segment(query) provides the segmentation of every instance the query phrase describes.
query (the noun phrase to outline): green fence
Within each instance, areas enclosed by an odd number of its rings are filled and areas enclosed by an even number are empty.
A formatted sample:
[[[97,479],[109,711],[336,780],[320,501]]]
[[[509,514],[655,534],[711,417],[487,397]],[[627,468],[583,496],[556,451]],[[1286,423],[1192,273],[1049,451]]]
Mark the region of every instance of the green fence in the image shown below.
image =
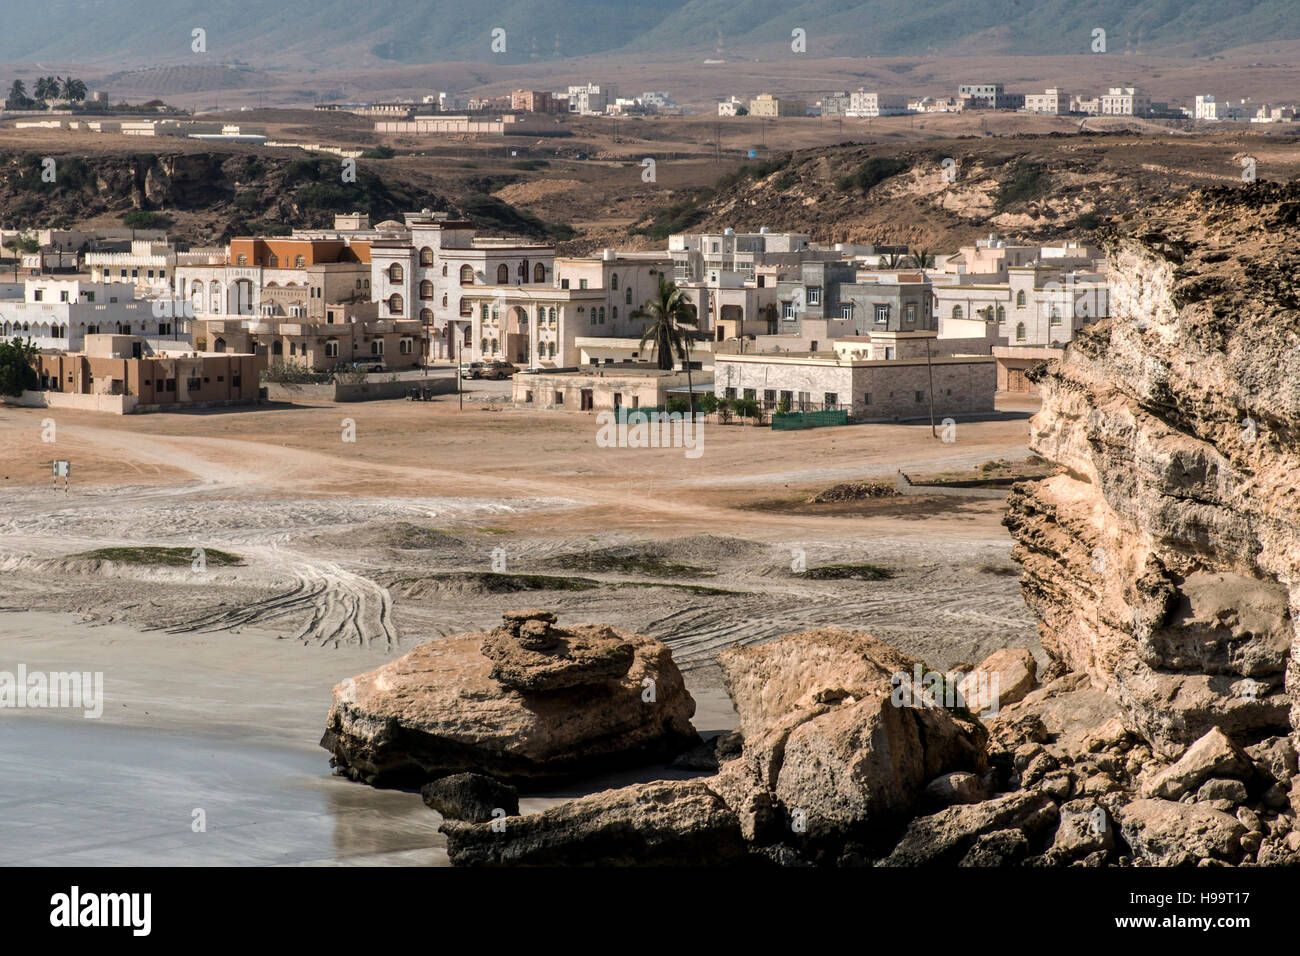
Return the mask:
[[[771,426],[773,430],[791,430],[843,425],[848,425],[848,410],[824,410],[814,412],[774,413],[771,417]]]
[[[660,415],[668,415],[667,408],[646,405],[639,408],[631,408],[621,405],[615,409],[614,420],[621,425],[643,425],[650,424],[650,418],[651,412],[656,412]]]

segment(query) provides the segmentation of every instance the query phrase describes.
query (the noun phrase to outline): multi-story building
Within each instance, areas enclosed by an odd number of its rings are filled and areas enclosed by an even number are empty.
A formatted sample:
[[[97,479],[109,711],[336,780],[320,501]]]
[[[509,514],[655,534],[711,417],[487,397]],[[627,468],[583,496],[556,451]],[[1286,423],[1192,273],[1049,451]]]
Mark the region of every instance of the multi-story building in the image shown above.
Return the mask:
[[[834,250],[814,250],[808,234],[774,233],[764,226],[758,233],[737,233],[729,227],[721,233],[686,233],[670,235],[668,249],[673,262],[673,279],[679,283],[702,280],[709,271],[732,272],[748,277],[754,275],[758,265],[786,265],[795,267],[806,258],[835,258],[840,254]]]
[[[867,335],[879,332],[908,332],[931,331],[935,329],[929,280],[923,271],[895,271],[861,270],[853,262],[833,261],[806,261],[801,264],[798,276],[777,283],[777,296],[779,312],[778,336],[794,336],[798,345],[813,350],[843,336]]]
[[[82,277],[60,279],[44,277],[27,280],[23,285],[20,298],[0,299],[0,334],[5,340],[15,337],[31,340],[40,349],[79,350],[87,335],[106,334],[134,335],[156,345],[189,346],[191,333],[190,324],[184,316],[174,317],[167,310],[157,308],[158,303],[136,298],[136,286],[131,283],[89,281]]]
[[[718,116],[723,117],[731,117],[748,115],[749,110],[745,102],[735,97],[732,97],[727,100],[718,102]]]
[[[846,91],[840,91],[825,95],[819,100],[817,106],[821,109],[821,116],[846,116],[852,102],[852,96]]]
[[[586,115],[604,115],[608,108],[617,98],[616,89],[610,85],[588,84],[568,87],[567,95],[570,112]]]
[[[551,286],[554,278],[554,245],[517,238],[476,237],[474,224],[466,220],[452,220],[444,214],[427,212],[405,215],[406,234],[377,240],[370,244],[370,277],[373,297],[379,304],[379,319],[418,319],[429,339],[429,360],[452,360],[459,353],[473,352],[477,339],[474,334],[475,304],[483,287]]]
[[[885,94],[870,92],[860,88],[851,94],[849,106],[845,114],[848,117],[874,117],[906,114],[909,110],[906,96],[901,94]]]
[[[549,91],[516,90],[511,93],[511,109],[519,111],[534,113],[554,113],[558,111],[556,102]]]
[[[964,108],[973,109],[1019,109],[1025,105],[1025,94],[1006,93],[1002,83],[976,83],[974,84],[960,84],[957,95],[964,101]]]
[[[1071,95],[1056,88],[1047,88],[1043,94],[1026,94],[1025,99],[1025,109],[1030,112],[1054,115],[1061,115],[1070,112]]]
[[[350,363],[379,364],[390,370],[409,369],[420,365],[425,361],[423,328],[417,320],[378,319],[379,304],[372,302],[326,304],[324,321],[269,319],[211,319],[202,323],[203,334],[195,346],[217,353],[245,352],[268,356],[272,363],[286,362],[305,365],[315,370],[323,371]]]
[[[1151,112],[1151,104],[1150,97],[1142,93],[1135,88],[1109,88],[1107,94],[1100,97],[1100,115],[1139,116],[1146,115]]]
[[[807,105],[804,100],[792,98],[779,98],[772,94],[760,94],[750,100],[749,113],[753,116],[770,118],[781,117],[801,117],[807,115]]]

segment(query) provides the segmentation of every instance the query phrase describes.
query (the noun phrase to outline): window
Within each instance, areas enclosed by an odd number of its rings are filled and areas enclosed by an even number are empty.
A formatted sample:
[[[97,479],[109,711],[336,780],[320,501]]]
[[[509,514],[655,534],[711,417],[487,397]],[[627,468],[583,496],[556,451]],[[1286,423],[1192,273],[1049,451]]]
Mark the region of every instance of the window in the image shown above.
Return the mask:
[[[433,283],[426,279],[421,281],[419,289],[419,296],[421,300],[432,300],[434,297],[434,288]]]
[[[170,323],[163,322],[159,322],[158,327],[158,335],[167,335],[171,334],[172,328]]]
[[[434,315],[432,310],[428,308],[423,308],[420,312],[419,317],[420,321],[425,324],[429,324],[433,321]],[[446,304],[444,296],[444,305]]]
[[[916,319],[916,304],[907,304],[905,312],[905,319],[907,323],[915,323]]]
[[[570,284],[569,279],[565,278],[560,280],[561,282],[561,288],[566,290],[570,288]]]
[[[924,401],[925,397],[925,392],[922,390],[918,390],[914,392],[915,403],[920,403]]]
[[[95,291],[90,291],[86,293],[86,300],[90,303],[94,303],[95,299]]]
[[[458,312],[461,317],[472,317],[472,305],[466,298],[462,297],[459,301],[459,307]]]
[[[546,269],[543,263],[536,263],[533,269],[533,282],[545,282]]]
[[[381,356],[385,354],[384,344],[385,346],[384,340],[380,338],[377,338],[371,341],[371,354],[377,356]]]
[[[404,301],[401,295],[395,294],[389,297],[388,302],[390,313],[396,315],[401,314],[404,309]]]
[[[331,339],[326,341],[324,353],[326,357],[338,357],[339,353],[339,340]]]
[[[1016,307],[1020,308],[1024,308],[1026,304],[1026,296],[1024,290],[1017,291],[1016,300]]]
[[[554,405],[564,405],[564,397],[563,392],[559,391],[554,391]]]
[[[618,275],[616,273],[611,275],[611,290],[617,290],[619,286]]]
[[[497,270],[497,274],[496,281],[498,285],[508,284],[509,280],[509,268],[504,264],[500,264]]]
[[[233,388],[237,388],[241,387],[242,380],[240,374],[232,375],[231,381],[231,385]]]
[[[482,338],[480,344],[480,352],[484,354],[488,353],[488,348],[489,342],[487,338]]]
[[[631,305],[633,301],[633,294],[632,290],[629,286],[625,291],[625,305]]]
[[[278,256],[274,254],[270,254],[268,262],[268,267],[273,268],[278,268]]]
[[[853,307],[852,303],[841,303],[840,308],[840,318],[844,320],[853,320]]]
[[[1024,322],[1018,322],[1016,328],[1016,341],[1024,341],[1026,337],[1026,328]]]
[[[579,290],[586,290],[588,287],[588,280],[584,278],[579,280]]]
[[[821,287],[811,286],[807,288],[807,301],[808,305],[821,305],[822,291]]]
[[[887,304],[875,304],[874,309],[875,323],[888,323],[890,312],[890,306]]]
[[[403,355],[410,355],[413,351],[413,340],[409,338],[404,338],[399,341],[399,353]]]
[[[172,378],[166,378],[163,390],[167,392],[176,392],[176,379]]]
[[[795,305],[793,301],[784,301],[782,304],[782,316],[784,320],[791,320],[795,319]]]
[[[461,267],[460,272],[460,285],[474,285],[474,276],[472,267],[467,264]]]
[[[426,246],[421,248],[419,256],[419,262],[422,267],[431,267],[434,263],[434,254],[432,249]]]
[[[838,408],[838,393],[824,393],[824,407],[828,409]]]
[[[527,284],[529,280],[529,272],[527,260],[522,260],[517,271],[519,280],[521,284]]]
[[[43,301],[43,290],[37,288],[34,292],[34,301]]]
[[[1061,325],[1061,314],[1059,308],[1054,305],[1050,308],[1049,323],[1052,326],[1057,326]]]
[[[402,267],[399,263],[392,263],[387,271],[389,281],[393,283],[398,283],[402,281],[404,276],[404,271]]]
[[[1006,317],[1006,313],[1005,309],[1002,305],[998,305],[996,309],[996,321],[1000,324],[1005,323]]]
[[[605,307],[600,307],[598,310],[598,324],[605,324],[606,312]]]
[[[865,395],[863,400],[865,405],[872,405],[872,393],[868,392],[863,394]]]
[[[963,318],[963,313],[962,306],[958,305],[953,305],[951,315],[952,319],[959,320]]]
[[[201,379],[196,377],[191,377],[187,379],[187,392],[193,392],[201,390],[202,384]]]

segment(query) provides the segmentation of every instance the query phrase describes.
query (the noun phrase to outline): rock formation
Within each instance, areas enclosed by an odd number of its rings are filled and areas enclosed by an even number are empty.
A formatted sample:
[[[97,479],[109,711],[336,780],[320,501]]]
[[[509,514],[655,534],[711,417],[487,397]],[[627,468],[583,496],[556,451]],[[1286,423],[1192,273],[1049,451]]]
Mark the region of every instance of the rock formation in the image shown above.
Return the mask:
[[[1201,191],[1165,205],[1110,233],[1111,317],[1078,334],[1063,356],[1034,374],[1044,405],[1031,424],[1031,449],[1061,466],[1060,475],[1015,488],[1007,523],[1015,538],[1026,600],[1039,618],[1042,646],[1062,668],[1085,673],[1121,704],[1132,727],[1163,757],[1174,758],[1214,726],[1242,744],[1289,731],[1292,696],[1284,687],[1294,638],[1295,578],[1300,555],[1300,501],[1295,486],[1300,467],[1300,364],[1300,306],[1296,286],[1300,186],[1259,185]]]
[[[419,783],[462,772],[480,773],[515,783],[567,778],[608,768],[663,761],[700,743],[690,720],[696,707],[666,646],[651,638],[596,625],[555,626],[555,615],[543,610],[506,612],[504,624],[490,632],[456,635],[421,645],[403,657],[335,686],[322,745],[333,754],[332,765],[353,778],[380,785]]]

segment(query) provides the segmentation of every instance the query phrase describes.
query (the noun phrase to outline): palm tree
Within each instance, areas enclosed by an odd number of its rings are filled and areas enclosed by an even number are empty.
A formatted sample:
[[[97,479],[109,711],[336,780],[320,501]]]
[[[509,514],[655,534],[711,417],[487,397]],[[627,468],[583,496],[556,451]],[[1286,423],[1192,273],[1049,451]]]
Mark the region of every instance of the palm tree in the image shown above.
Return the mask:
[[[21,109],[28,100],[28,97],[25,85],[22,80],[14,80],[8,95],[8,103],[11,108]]]
[[[698,322],[689,302],[675,283],[660,275],[656,295],[631,315],[635,318],[651,319],[641,338],[639,348],[644,348],[647,342],[654,341],[658,368],[666,371],[674,369],[675,359],[682,361],[687,371],[690,410],[693,420],[695,405],[690,364],[690,344],[692,332],[698,328]]]
[[[62,92],[63,98],[75,102],[79,102],[84,100],[88,92],[86,85],[82,80],[69,77],[63,81]]]
[[[903,267],[905,257],[897,253],[890,253],[879,258],[879,267],[888,270],[895,270]]]
[[[57,97],[59,92],[59,85],[55,77],[43,76],[37,79],[33,89],[34,96],[38,100],[47,101]]]
[[[930,268],[934,266],[934,256],[927,248],[922,247],[914,250],[909,248],[909,256],[917,268],[922,269]]]

